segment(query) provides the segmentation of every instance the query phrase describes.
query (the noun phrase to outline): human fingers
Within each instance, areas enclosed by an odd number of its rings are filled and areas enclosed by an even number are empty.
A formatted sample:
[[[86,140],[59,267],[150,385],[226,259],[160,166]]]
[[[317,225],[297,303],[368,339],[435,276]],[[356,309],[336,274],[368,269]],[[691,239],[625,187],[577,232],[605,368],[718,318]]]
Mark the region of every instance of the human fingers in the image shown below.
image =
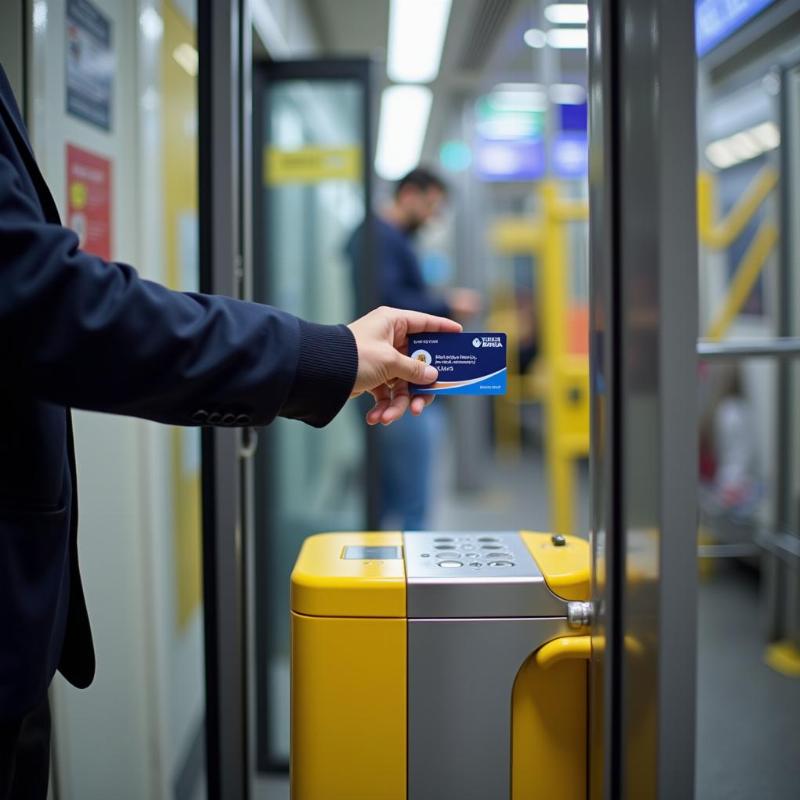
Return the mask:
[[[428,395],[417,395],[412,397],[410,403],[410,411],[414,416],[418,416],[422,414],[423,410],[433,402],[436,395],[430,394]]]
[[[365,418],[368,425],[375,425],[380,423],[383,413],[389,405],[391,401],[391,392],[386,385],[380,385],[369,392],[374,397],[375,403],[372,408],[368,411]]]

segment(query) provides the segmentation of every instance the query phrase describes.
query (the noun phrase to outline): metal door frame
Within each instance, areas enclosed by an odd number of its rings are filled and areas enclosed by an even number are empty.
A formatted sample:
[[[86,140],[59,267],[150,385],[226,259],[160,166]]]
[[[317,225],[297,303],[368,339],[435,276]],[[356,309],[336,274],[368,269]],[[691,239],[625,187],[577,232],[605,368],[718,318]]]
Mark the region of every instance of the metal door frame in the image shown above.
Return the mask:
[[[207,428],[202,431],[202,511],[204,632],[206,704],[206,764],[208,797],[212,800],[243,800],[249,796],[249,759],[247,703],[246,568],[246,544],[243,539],[241,432],[229,429]],[[248,0],[197,0],[199,160],[199,251],[201,292],[240,296],[248,258],[249,195],[246,191],[249,162],[246,125],[246,91],[249,87],[251,23]]]
[[[593,588],[596,613],[590,710],[591,798],[613,799],[694,797],[696,629],[696,484],[697,462],[696,399],[697,288],[695,80],[696,63],[693,0],[591,0],[590,5],[590,226],[591,230],[592,510]]]
[[[365,140],[362,164],[365,210],[372,209],[373,116],[372,65],[368,58],[324,58],[315,59],[281,60],[259,60],[253,67],[253,90],[252,161],[255,170],[252,188],[253,219],[259,222],[253,226],[253,253],[265,253],[265,232],[260,222],[268,208],[268,195],[263,190],[261,179],[262,148],[269,138],[263,123],[262,103],[270,83],[292,80],[356,81],[365,87],[361,122]],[[261,678],[269,672],[268,633],[270,622],[270,603],[264,582],[254,578],[252,595],[254,622],[254,662],[255,677],[253,689],[256,710],[255,731],[255,762],[258,773],[288,772],[289,763],[274,760],[270,755],[269,713],[269,687],[263,687]],[[255,456],[255,468],[264,479],[259,489],[265,501],[256,507],[254,516],[253,557],[255,570],[262,570],[269,558],[270,522],[263,510],[270,506],[273,464],[270,458],[270,432],[266,430],[261,433],[262,444]],[[366,458],[365,477],[366,511],[366,529],[377,529],[378,507],[378,471],[372,467],[378,463],[378,442],[375,429],[365,426]],[[374,276],[368,268],[374,261],[374,239],[371,226],[366,225],[362,284],[364,291],[357,299],[357,317],[376,306]],[[260,301],[269,300],[269,274],[271,267],[267,259],[265,270],[253,270],[254,295]]]

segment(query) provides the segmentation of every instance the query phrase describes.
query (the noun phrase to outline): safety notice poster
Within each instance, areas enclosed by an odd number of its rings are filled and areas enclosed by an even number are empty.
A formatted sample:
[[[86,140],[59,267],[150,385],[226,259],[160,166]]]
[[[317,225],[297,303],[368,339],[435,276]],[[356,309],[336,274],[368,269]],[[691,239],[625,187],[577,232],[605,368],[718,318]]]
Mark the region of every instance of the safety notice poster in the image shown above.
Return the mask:
[[[111,260],[111,164],[110,160],[68,144],[66,152],[67,160],[67,178],[68,206],[67,226],[78,234],[81,249],[107,260]]]
[[[66,18],[66,104],[68,113],[107,131],[111,129],[111,120],[114,83],[115,59],[112,44],[112,22],[88,0],[67,0]]]

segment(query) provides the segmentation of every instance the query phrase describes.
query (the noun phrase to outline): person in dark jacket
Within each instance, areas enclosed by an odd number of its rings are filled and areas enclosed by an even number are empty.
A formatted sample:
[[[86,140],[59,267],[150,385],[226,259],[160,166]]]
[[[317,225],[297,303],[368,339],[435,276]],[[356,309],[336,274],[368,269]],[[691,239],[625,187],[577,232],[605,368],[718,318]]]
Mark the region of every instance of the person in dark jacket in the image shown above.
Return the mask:
[[[391,202],[378,214],[370,216],[376,256],[375,264],[364,265],[374,270],[373,278],[379,302],[442,316],[470,317],[481,309],[481,297],[476,291],[465,288],[450,288],[438,294],[425,281],[419,259],[413,247],[413,237],[438,214],[446,199],[447,185],[434,171],[418,166],[397,182]],[[380,517],[382,529],[400,527],[406,530],[422,530],[429,524],[429,519],[433,461],[443,435],[444,419],[440,413],[429,413],[423,420],[408,416],[392,428],[379,431],[380,483]],[[363,223],[352,235],[346,247],[357,284],[363,275],[362,265],[364,229]]]
[[[139,277],[131,266],[104,261],[79,250],[77,235],[60,225],[57,209],[34,158],[22,119],[4,72],[0,66],[0,360],[4,375],[0,403],[4,423],[0,432],[0,798],[46,798],[49,758],[48,687],[57,668],[77,688],[90,685],[95,671],[95,658],[77,558],[78,508],[70,407],[128,415],[175,425],[251,426],[269,424],[277,415],[319,426],[327,425],[349,398],[369,391],[375,399],[366,422],[388,424],[400,418],[409,407],[418,414],[426,404],[424,397],[409,398],[408,383],[435,380],[435,371],[401,354],[408,332],[460,329],[456,322],[414,312],[380,308],[348,326],[312,324],[267,306],[222,297],[175,292]]]

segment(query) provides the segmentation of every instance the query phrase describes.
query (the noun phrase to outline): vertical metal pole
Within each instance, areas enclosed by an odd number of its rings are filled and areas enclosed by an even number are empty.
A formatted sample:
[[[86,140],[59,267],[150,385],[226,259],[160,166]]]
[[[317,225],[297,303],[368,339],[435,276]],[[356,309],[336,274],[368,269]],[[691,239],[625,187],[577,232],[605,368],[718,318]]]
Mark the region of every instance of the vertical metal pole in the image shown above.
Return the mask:
[[[694,797],[696,629],[696,368],[697,304],[695,57],[692,0],[594,0],[590,4],[590,201],[592,306],[591,337],[594,596],[597,610],[590,715],[592,799]]]
[[[239,800],[248,797],[247,766],[246,661],[244,621],[244,570],[241,541],[239,432],[212,428],[203,431],[202,448],[204,621],[206,669],[206,757],[208,797],[214,800]],[[239,275],[243,264],[241,158],[243,113],[241,83],[242,7],[246,0],[198,0],[199,98],[200,273],[202,291],[237,296],[239,289]]]

